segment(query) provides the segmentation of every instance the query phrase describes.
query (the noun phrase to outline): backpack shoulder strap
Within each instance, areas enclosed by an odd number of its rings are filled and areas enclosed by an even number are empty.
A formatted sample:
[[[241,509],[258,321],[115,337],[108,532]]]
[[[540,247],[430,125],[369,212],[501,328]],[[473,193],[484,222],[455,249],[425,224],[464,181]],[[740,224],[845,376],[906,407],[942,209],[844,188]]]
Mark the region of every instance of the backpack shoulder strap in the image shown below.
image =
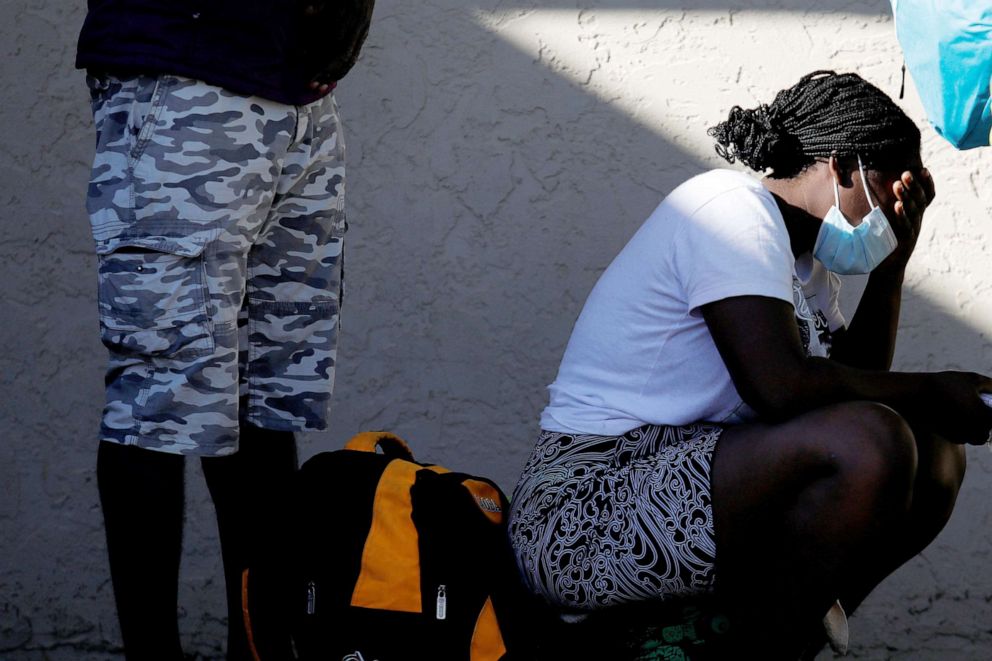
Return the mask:
[[[378,447],[388,457],[404,459],[410,461],[415,461],[412,452],[404,440],[389,432],[378,431],[374,432],[362,432],[352,437],[345,445],[345,449],[357,451],[370,452],[375,453]]]

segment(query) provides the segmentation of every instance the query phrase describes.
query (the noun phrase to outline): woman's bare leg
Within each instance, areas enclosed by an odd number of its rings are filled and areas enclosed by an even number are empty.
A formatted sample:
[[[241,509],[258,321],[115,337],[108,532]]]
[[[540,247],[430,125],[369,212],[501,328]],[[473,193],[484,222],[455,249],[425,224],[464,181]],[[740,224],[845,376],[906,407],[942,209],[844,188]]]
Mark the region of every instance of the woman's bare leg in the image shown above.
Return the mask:
[[[917,442],[918,466],[909,515],[906,523],[892,541],[890,554],[886,554],[879,565],[865,564],[857,568],[839,597],[846,611],[851,614],[878,584],[887,576],[923,550],[936,538],[951,516],[966,469],[965,446],[951,442],[932,434],[918,433],[914,436]]]
[[[883,567],[892,564],[891,538],[904,528],[910,515],[918,461],[915,436],[902,418],[889,408],[874,403],[856,402],[825,407],[778,425],[750,425],[726,429],[716,447],[712,476],[712,492],[717,554],[717,593],[730,613],[741,652],[752,649],[768,659],[797,659],[811,632],[859,566]]]

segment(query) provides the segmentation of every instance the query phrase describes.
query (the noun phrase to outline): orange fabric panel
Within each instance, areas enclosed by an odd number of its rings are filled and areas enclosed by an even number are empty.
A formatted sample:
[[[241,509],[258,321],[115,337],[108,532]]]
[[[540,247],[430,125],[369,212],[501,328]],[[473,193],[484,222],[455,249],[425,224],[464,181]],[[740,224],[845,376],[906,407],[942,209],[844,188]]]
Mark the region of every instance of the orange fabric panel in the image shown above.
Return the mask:
[[[261,661],[254,641],[253,630],[249,608],[249,597],[248,593],[249,577],[249,569],[245,568],[242,573],[241,584],[242,610],[247,639],[248,646],[254,661]]]
[[[388,464],[379,482],[374,499],[371,528],[364,547],[360,572],[352,595],[351,606],[384,609],[415,613],[421,613],[421,596],[418,534],[411,518],[412,507],[410,489],[421,466],[406,461],[394,460]]]
[[[503,515],[500,495],[494,487],[486,482],[468,479],[462,483],[472,495],[480,509],[489,520],[496,524],[500,524],[503,519]]]
[[[507,651],[500,631],[491,598],[487,598],[476,624],[471,643],[470,661],[498,661]]]

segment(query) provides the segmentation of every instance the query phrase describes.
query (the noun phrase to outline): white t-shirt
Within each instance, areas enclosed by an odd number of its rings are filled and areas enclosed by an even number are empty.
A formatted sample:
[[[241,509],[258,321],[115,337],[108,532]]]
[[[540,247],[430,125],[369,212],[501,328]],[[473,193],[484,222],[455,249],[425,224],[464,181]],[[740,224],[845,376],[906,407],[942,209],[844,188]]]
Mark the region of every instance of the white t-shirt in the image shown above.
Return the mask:
[[[730,423],[753,419],[754,413],[740,398],[699,310],[705,304],[734,296],[757,295],[793,302],[805,348],[810,355],[827,355],[830,333],[845,324],[838,306],[839,279],[806,253],[797,260],[792,253],[784,220],[772,195],[752,176],[729,170],[714,170],[690,179],[665,198],[603,274],[590,295],[576,323],[555,381],[549,386],[550,400],[541,417],[542,429],[571,433],[618,435],[645,424],[680,425],[703,421]],[[746,333],[748,319],[739,320]]]

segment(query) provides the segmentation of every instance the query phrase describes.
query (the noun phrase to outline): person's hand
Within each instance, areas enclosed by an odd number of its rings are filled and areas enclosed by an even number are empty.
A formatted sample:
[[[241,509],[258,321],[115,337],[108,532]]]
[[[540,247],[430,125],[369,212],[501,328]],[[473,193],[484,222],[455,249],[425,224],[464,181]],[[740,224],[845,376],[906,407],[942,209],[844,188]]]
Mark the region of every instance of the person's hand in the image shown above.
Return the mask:
[[[979,374],[964,372],[941,372],[931,374],[925,401],[920,403],[926,410],[927,421],[934,432],[954,442],[980,445],[989,442],[992,429],[992,408],[985,404],[981,397],[981,393],[992,393],[992,379]]]
[[[309,82],[309,89],[323,95],[327,94],[331,90],[331,85],[325,82],[321,82],[319,79]]]
[[[890,218],[890,223],[898,241],[897,249],[884,261],[882,267],[904,269],[914,251],[920,234],[924,212],[935,197],[935,185],[932,177],[927,169],[923,168],[917,172],[907,171],[903,172],[900,178],[892,184],[892,190],[896,198],[893,209],[895,218]]]
[[[323,96],[329,93],[355,64],[368,33],[375,4],[374,0],[338,0],[332,3],[325,0],[307,0],[303,7],[304,17],[298,45],[306,61],[312,64],[312,75],[306,83],[308,89],[316,95]]]
[[[320,0],[311,0],[304,8],[304,14],[308,20],[313,22],[325,12],[325,2]],[[323,74],[319,74],[312,80],[308,84],[309,89],[324,96],[331,88],[331,83],[323,78]]]

